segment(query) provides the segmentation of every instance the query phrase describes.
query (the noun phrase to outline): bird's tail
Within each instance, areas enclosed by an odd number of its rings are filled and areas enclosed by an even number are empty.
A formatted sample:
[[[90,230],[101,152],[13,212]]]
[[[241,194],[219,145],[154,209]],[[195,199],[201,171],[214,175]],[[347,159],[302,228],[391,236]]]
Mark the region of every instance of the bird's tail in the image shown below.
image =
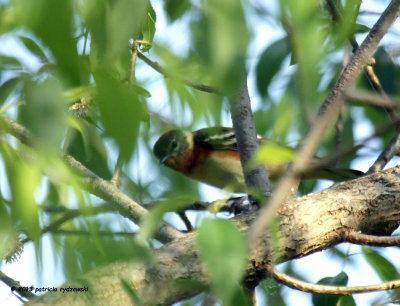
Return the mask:
[[[310,170],[310,171],[305,173],[303,176],[304,179],[324,179],[336,181],[338,182],[343,181],[354,179],[364,175],[365,174],[361,171],[350,169],[345,169],[326,166],[319,168]]]

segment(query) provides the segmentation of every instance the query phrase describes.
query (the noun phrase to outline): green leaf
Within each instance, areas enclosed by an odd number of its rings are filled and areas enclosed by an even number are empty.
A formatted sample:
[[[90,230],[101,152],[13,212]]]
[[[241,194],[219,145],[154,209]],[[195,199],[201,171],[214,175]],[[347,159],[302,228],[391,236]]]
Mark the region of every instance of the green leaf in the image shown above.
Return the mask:
[[[46,62],[48,61],[47,57],[40,46],[32,39],[28,37],[24,36],[18,36],[18,37],[29,51],[33,54],[40,58],[41,61]]]
[[[262,144],[256,153],[256,160],[262,162],[268,165],[278,165],[288,163],[292,161],[294,157],[295,151],[291,148],[271,141],[267,141]]]
[[[12,219],[10,210],[6,206],[3,200],[3,197],[0,191],[0,257],[3,261],[4,258],[7,261],[12,261],[18,257],[19,251],[18,244],[20,243],[18,237],[18,232],[15,227]],[[2,152],[1,148],[2,146],[0,140],[0,153]]]
[[[257,88],[259,93],[264,97],[267,95],[268,86],[273,78],[280,69],[283,61],[289,54],[290,50],[288,42],[286,37],[275,42],[267,47],[263,52],[259,60],[256,68]]]
[[[0,149],[1,155],[4,160],[8,182],[11,192],[11,214],[15,224],[19,224],[20,229],[26,232],[31,239],[35,240],[39,239],[41,234],[38,216],[38,207],[35,198],[35,193],[40,181],[40,172],[35,163],[29,162],[29,163],[22,159],[18,153],[6,142],[0,142]]]
[[[260,283],[260,287],[264,292],[266,296],[268,301],[268,305],[281,306],[286,306],[286,304],[282,296],[281,289],[282,289],[282,285],[280,284],[272,278],[267,278],[267,279],[263,281]]]
[[[62,90],[59,82],[55,79],[49,78],[43,82],[37,83],[30,80],[26,80],[24,88],[24,94],[27,102],[21,108],[21,119],[23,123],[37,138],[44,147],[49,148],[52,146],[58,149],[63,139],[66,126],[66,107],[67,103],[63,97]]]
[[[107,73],[115,72],[114,76],[124,76],[128,73],[130,53],[128,46],[129,39],[139,39],[143,23],[149,11],[149,0],[138,0],[134,1],[128,0],[101,1],[93,0],[87,0],[82,3],[82,14],[86,21],[91,38],[90,55],[91,66],[97,69],[111,68],[112,70]]]
[[[396,79],[398,74],[397,67],[393,62],[392,57],[383,47],[377,49],[374,55],[376,62],[374,66],[374,70],[381,83],[382,86],[386,93],[390,95],[396,95],[399,93],[400,87]]]
[[[146,98],[150,98],[151,97],[151,93],[148,91],[143,87],[135,83],[136,84],[132,84],[132,87],[133,89],[137,94],[142,96]]]
[[[103,140],[94,126],[82,120],[78,121],[81,130],[71,128],[68,133],[65,144],[66,149],[66,153],[71,155],[89,169],[99,176],[107,180],[111,179],[111,173],[108,167],[107,152]]]
[[[314,293],[313,295],[312,293],[312,299],[313,305],[318,306],[335,306],[340,298],[341,297],[340,295],[322,294],[318,294]],[[348,281],[348,277],[346,273],[344,272],[340,272],[340,273],[333,277],[327,277],[323,278],[317,282],[317,284],[343,286],[347,285]]]
[[[122,161],[130,160],[136,144],[138,135],[140,122],[148,120],[148,114],[145,105],[141,102],[136,94],[126,85],[113,78],[105,71],[98,71],[94,75],[97,86],[98,94],[98,103],[101,119],[106,135],[114,139],[119,148]]]
[[[369,27],[365,25],[359,24],[357,23],[355,26],[354,32],[357,34],[364,33],[366,33],[370,31],[371,30],[370,27]]]
[[[221,297],[226,305],[232,305],[233,299],[237,292],[247,264],[247,248],[245,240],[243,236],[235,226],[228,220],[217,219],[213,220],[209,219],[204,219],[199,230],[198,241],[201,251],[201,255],[211,279],[213,289],[218,296]]]
[[[337,304],[335,305],[340,306],[357,306],[355,301],[353,297],[354,296],[341,296]]]
[[[1,66],[3,70],[4,69],[6,68],[11,70],[12,69],[22,69],[22,66],[20,61],[16,58],[12,56],[9,56],[1,54],[0,57],[0,68]]]
[[[172,22],[176,20],[182,16],[190,7],[191,5],[190,1],[186,0],[178,0],[180,1],[172,0],[165,0],[164,3],[164,9],[170,21]]]
[[[179,211],[179,210],[195,200],[192,195],[183,196],[180,194],[177,196],[170,196],[167,200],[159,202],[155,207],[151,209],[149,214],[144,219],[141,223],[140,230],[138,236],[138,241],[142,242],[146,241],[152,237],[159,226],[163,216],[165,213],[173,211]]]
[[[359,9],[360,1],[358,0],[348,0],[344,2],[344,7],[340,2],[336,2],[336,5],[339,11],[340,18],[340,23],[335,23],[333,30],[333,34],[337,40],[337,45],[340,49],[346,41],[356,33],[355,28],[356,28],[355,23],[357,19],[359,13]]]
[[[14,77],[16,78],[11,78],[1,84],[0,89],[0,106],[3,105],[6,100],[15,89],[21,79],[18,77]]]
[[[138,295],[134,289],[130,286],[129,282],[123,279],[120,279],[121,283],[124,289],[129,296],[133,305],[142,305],[142,304]]]
[[[244,74],[245,60],[249,39],[249,32],[247,26],[241,1],[237,0],[212,0],[201,2],[202,8],[198,18],[195,18],[191,25],[193,48],[200,58],[202,64],[209,68],[209,74],[212,79],[211,85],[215,86],[227,95],[236,94],[239,84],[242,80]]]
[[[379,277],[382,281],[388,281],[393,280],[399,277],[399,274],[396,269],[394,265],[388,260],[377,252],[374,251],[369,248],[363,246],[362,250],[364,257],[375,271]]]
[[[60,0],[37,0],[32,6],[32,1],[26,0],[20,0],[18,3],[19,12],[18,19],[21,23],[21,25],[31,30],[52,53],[57,63],[57,70],[65,79],[69,84],[76,85],[80,85],[80,78],[82,70],[79,64],[79,59],[76,45],[74,37],[75,36],[74,21],[73,2]],[[38,48],[33,47],[34,42],[30,41],[27,46],[35,54],[40,54]],[[28,42],[25,37],[24,42]]]
[[[83,86],[82,86],[71,88],[63,92],[63,95],[65,99],[66,99],[68,103],[71,103],[79,101],[82,97],[93,96],[94,94],[94,89],[92,85],[85,85]]]
[[[280,2],[281,6],[281,10],[286,15],[285,17],[289,23],[290,33],[290,40],[293,57],[297,64],[296,76],[297,90],[297,94],[300,98],[301,102],[309,107],[309,105],[319,105],[320,101],[318,97],[315,93],[320,83],[321,78],[320,71],[320,66],[324,58],[328,53],[324,44],[326,40],[326,33],[320,29],[325,25],[318,7],[313,1],[306,1],[299,3],[298,1],[284,0]]]
[[[154,37],[155,31],[155,21],[149,12],[147,15],[143,23],[142,30],[142,32],[143,40],[149,43],[152,43]],[[141,49],[145,52],[146,51],[147,51],[151,48],[151,44],[149,45],[143,45]]]

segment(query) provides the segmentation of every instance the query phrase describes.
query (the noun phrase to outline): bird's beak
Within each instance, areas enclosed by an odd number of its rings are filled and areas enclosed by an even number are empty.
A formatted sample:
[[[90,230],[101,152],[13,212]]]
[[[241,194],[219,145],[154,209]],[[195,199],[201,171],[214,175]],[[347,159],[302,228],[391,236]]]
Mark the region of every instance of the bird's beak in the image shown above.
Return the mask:
[[[165,163],[169,158],[171,156],[168,155],[166,156],[165,156],[161,159],[160,160],[160,164],[165,164]]]

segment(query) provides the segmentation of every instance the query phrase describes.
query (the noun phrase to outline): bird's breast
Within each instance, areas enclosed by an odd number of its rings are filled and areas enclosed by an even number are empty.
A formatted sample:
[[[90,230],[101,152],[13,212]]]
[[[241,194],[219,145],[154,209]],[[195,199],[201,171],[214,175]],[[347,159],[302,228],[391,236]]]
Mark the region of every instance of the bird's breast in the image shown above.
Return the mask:
[[[225,188],[234,192],[245,192],[245,183],[238,152],[234,150],[210,150],[199,148],[193,154],[194,158],[192,166],[186,175],[192,178],[203,182],[223,189]]]

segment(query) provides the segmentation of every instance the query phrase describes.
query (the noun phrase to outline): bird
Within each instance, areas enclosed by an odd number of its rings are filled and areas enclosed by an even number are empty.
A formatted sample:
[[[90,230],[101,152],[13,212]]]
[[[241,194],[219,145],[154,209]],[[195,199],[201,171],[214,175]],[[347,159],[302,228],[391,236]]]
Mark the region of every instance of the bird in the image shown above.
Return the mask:
[[[155,143],[153,149],[153,153],[158,159],[160,163],[192,179],[223,189],[236,193],[246,193],[246,187],[238,150],[234,129],[227,127],[208,127],[191,132],[179,129],[170,130],[162,135]],[[258,136],[258,141],[260,145],[271,144],[273,148],[278,148],[280,152],[284,153],[281,158],[272,157],[265,165],[270,180],[273,184],[281,177],[294,155],[295,150],[291,148],[266,139]],[[356,178],[364,174],[363,172],[351,169],[344,169],[327,166],[321,166],[303,174],[302,179],[327,179],[335,181],[342,181]]]

